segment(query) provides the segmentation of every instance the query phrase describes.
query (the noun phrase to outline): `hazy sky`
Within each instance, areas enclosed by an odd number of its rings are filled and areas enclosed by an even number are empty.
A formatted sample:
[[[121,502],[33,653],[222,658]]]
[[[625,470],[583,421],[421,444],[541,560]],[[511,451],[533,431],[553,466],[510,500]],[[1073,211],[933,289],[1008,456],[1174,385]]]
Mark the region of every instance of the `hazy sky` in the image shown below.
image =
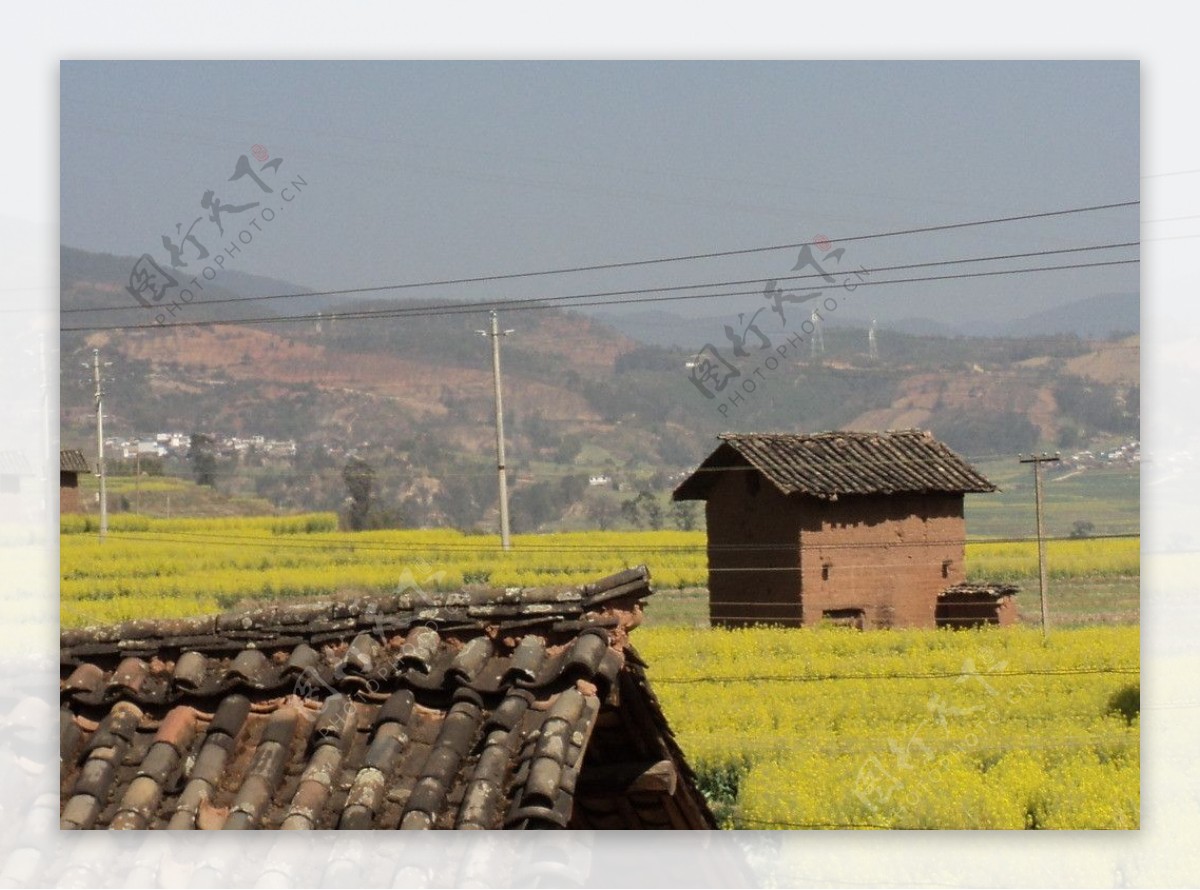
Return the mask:
[[[1137,62],[997,63],[635,62],[575,63],[66,62],[61,69],[61,233],[63,243],[92,250],[167,258],[161,237],[204,217],[193,230],[213,253],[232,240],[237,214],[225,214],[226,238],[219,238],[200,201],[209,189],[226,205],[265,197],[247,177],[229,183],[237,158],[258,144],[283,164],[261,174],[270,183],[301,177],[308,184],[255,239],[227,267],[319,288],[356,287],[707,252],[800,241],[1136,199],[1139,193],[1139,70]],[[956,314],[1005,318],[1092,294],[1137,291],[1138,266],[873,289],[862,305],[881,317]],[[1060,219],[848,244],[845,262],[867,267],[1138,240],[1137,207]],[[404,291],[405,297],[522,297],[789,274],[797,253],[784,251],[731,260],[711,260],[478,286]],[[1008,263],[1016,267],[1136,256],[1127,251]],[[732,302],[667,303],[671,310],[707,315],[732,310]]]

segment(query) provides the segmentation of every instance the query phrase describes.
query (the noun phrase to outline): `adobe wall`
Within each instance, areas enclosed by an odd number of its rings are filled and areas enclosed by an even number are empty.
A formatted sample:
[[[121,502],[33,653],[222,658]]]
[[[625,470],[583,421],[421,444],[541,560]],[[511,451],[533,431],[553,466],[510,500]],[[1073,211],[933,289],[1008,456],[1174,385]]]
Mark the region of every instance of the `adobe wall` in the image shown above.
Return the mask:
[[[964,557],[965,526],[962,494],[931,495],[849,496],[830,503],[814,498],[800,498],[801,571],[805,625],[817,624],[826,610],[863,609],[865,627],[934,627],[937,596],[942,589],[965,580]]]
[[[799,568],[799,510],[796,502],[785,497],[756,471],[748,468],[721,471],[710,490],[706,505],[709,569],[709,602],[710,620],[714,626],[742,626],[760,623],[799,625],[802,621]]]

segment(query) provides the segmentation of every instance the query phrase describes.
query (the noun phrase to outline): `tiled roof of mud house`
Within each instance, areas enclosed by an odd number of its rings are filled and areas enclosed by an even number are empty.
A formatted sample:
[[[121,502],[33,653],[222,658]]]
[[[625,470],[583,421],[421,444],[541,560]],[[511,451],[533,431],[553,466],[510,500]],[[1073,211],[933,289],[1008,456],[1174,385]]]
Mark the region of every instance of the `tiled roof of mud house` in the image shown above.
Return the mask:
[[[721,470],[739,466],[757,469],[785,495],[802,494],[830,500],[847,495],[923,493],[995,492],[996,486],[926,430],[903,430],[882,432],[835,431],[811,434],[727,433],[718,436],[722,443],[674,492],[675,500],[703,500]]]
[[[81,450],[77,449],[64,449],[60,451],[60,472],[90,472],[87,462]]]
[[[984,599],[997,599],[1014,596],[1020,592],[1020,586],[1014,583],[1004,582],[963,582],[946,588],[939,593],[939,599],[955,597],[966,597]]]
[[[63,828],[301,829],[356,828],[713,828],[715,823],[647,682],[643,663],[627,640],[651,591],[644,566],[581,587],[463,591],[446,594],[405,593],[338,601],[280,603],[252,611],[189,619],[133,621],[117,626],[64,631],[61,635],[61,824]]]

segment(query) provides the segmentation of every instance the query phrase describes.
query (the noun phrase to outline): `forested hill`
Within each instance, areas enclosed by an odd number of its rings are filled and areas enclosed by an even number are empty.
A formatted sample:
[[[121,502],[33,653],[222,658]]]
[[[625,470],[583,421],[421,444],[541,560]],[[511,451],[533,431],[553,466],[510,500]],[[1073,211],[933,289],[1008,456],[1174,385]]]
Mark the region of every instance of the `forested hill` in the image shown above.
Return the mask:
[[[967,456],[1053,447],[1077,448],[1104,436],[1137,436],[1139,404],[1137,335],[1115,340],[1085,340],[1072,336],[1018,339],[918,336],[880,329],[878,359],[870,358],[865,330],[829,327],[822,356],[795,348],[737,404],[703,396],[686,367],[707,341],[741,374],[729,382],[730,393],[771,351],[748,339],[738,359],[720,324],[692,348],[650,346],[580,313],[547,310],[504,313],[503,368],[510,464],[530,480],[617,470],[669,474],[690,467],[712,447],[714,434],[727,430],[815,431],[830,429],[928,428]],[[91,442],[92,383],[81,365],[98,346],[109,367],[105,433],[127,437],[167,430],[294,439],[305,453],[362,451],[430,482],[432,500],[454,474],[477,476],[488,466],[494,446],[490,344],[475,332],[487,325],[485,312],[429,316],[300,321],[65,333],[61,344],[63,447]],[[62,309],[131,304],[124,290],[134,258],[111,257],[63,248]],[[187,306],[180,320],[297,314],[298,304],[289,301]],[[292,284],[243,276],[224,280],[224,296],[303,291]],[[148,311],[136,306],[122,313],[64,313],[62,324],[151,323]],[[403,302],[348,303],[336,308],[364,310],[403,307]],[[330,311],[333,302],[306,296],[306,311]],[[476,501],[488,500],[482,482]]]

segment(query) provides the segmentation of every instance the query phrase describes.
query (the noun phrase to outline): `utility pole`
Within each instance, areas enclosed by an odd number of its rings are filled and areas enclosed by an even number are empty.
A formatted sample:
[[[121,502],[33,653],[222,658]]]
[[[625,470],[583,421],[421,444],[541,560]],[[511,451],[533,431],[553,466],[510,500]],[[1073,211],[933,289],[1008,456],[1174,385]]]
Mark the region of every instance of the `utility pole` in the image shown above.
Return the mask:
[[[500,337],[512,334],[514,329],[499,330],[497,313],[493,309],[490,313],[490,330],[476,332],[491,339],[495,394],[496,428],[496,445],[499,491],[499,507],[501,544],[504,551],[510,551],[510,543],[505,453],[504,446],[503,414],[500,360]]]
[[[103,392],[101,378],[101,364],[98,349],[93,349],[93,365],[95,388],[95,394],[97,441],[97,471],[99,478],[99,502],[100,506],[99,533],[99,538],[102,543],[106,539],[107,530],[106,472],[105,468],[103,426]]]
[[[1042,631],[1044,639],[1048,632],[1048,615],[1046,595],[1047,587],[1046,547],[1044,532],[1042,481],[1042,464],[1059,461],[1061,456],[1057,453],[1051,457],[1044,452],[1040,455],[1031,455],[1027,458],[1019,458],[1020,463],[1032,463],[1034,467],[1036,516],[1038,547],[1039,577],[1039,589]]]
[[[872,317],[868,333],[869,360],[873,361],[878,361],[878,354],[876,328],[876,318]]]

